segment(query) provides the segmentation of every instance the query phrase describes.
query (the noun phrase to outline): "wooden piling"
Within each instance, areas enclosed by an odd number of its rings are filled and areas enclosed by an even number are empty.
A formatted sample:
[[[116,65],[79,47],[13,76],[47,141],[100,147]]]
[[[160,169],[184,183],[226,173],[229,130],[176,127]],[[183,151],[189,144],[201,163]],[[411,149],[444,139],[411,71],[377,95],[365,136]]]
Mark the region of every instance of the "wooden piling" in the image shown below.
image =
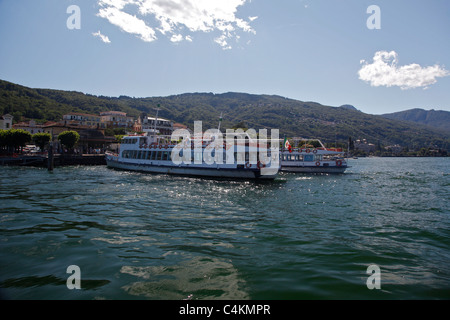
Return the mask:
[[[51,145],[50,144],[48,151],[48,156],[47,163],[48,171],[53,171],[54,165],[53,147],[52,145]]]

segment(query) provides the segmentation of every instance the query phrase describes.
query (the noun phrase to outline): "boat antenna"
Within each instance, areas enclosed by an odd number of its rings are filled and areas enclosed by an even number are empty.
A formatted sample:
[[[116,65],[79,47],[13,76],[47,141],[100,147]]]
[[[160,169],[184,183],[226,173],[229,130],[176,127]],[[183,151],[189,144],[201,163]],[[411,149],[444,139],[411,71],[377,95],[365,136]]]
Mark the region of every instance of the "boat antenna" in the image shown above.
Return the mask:
[[[219,119],[218,132],[220,132],[221,123],[222,121],[223,113],[222,111]]]
[[[156,138],[157,134],[156,136],[156,127],[158,119],[158,113],[160,109],[160,104],[157,104],[158,109],[157,107],[156,110],[156,115],[154,125],[154,129],[155,143],[157,139]]]
[[[349,137],[347,149],[347,158],[346,156],[347,162],[350,157],[351,156],[350,153],[351,137]]]
[[[156,124],[158,121],[158,113],[160,109],[160,106],[158,102],[158,108],[156,108],[156,113],[155,122],[153,128],[153,135],[155,138],[154,142],[157,142],[159,144],[158,138],[156,134]]]

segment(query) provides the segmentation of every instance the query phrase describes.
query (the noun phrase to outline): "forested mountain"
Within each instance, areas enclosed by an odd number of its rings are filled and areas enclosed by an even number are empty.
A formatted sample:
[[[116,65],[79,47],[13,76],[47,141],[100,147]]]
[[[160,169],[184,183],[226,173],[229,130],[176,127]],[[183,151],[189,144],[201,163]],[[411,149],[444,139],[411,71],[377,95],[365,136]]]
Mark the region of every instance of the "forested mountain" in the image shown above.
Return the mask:
[[[389,114],[385,114],[382,116],[389,119],[409,121],[422,124],[436,128],[441,129],[450,135],[450,112],[446,111],[436,110],[425,110],[417,108],[408,110]]]
[[[366,114],[353,108],[325,106],[314,102],[305,102],[272,95],[257,95],[242,93],[225,93],[221,94],[205,93],[188,93],[164,97],[135,98],[124,96],[114,97],[96,96],[78,92],[44,89],[34,89],[0,80],[0,114],[13,114],[15,122],[30,119],[36,119],[43,122],[49,120],[60,120],[63,114],[70,112],[97,113],[109,110],[123,111],[135,117],[144,112],[151,116],[155,116],[157,106],[160,105],[159,116],[184,124],[192,128],[195,120],[203,120],[203,129],[217,128],[220,115],[223,113],[223,120],[221,128],[244,127],[257,129],[266,128],[275,128],[280,130],[280,136],[312,138],[318,138],[328,143],[347,142],[350,136],[353,140],[366,139],[373,144],[386,145],[399,144],[410,148],[433,147],[446,148],[450,146],[450,139],[448,133],[420,124],[390,119],[377,115]]]

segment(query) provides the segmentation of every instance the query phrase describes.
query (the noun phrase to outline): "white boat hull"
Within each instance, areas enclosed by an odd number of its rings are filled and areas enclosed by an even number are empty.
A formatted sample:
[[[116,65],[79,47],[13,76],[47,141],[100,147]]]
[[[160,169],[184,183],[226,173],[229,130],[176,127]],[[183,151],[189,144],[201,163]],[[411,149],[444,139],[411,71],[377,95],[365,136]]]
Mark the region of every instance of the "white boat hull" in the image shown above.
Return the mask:
[[[195,166],[184,166],[143,163],[137,163],[123,162],[107,157],[106,161],[108,167],[121,170],[125,170],[161,174],[180,175],[219,178],[242,179],[253,179],[272,180],[276,178],[278,173],[270,175],[262,175],[260,169],[236,168],[228,168],[213,166],[209,167],[201,166],[203,167]]]
[[[280,171],[284,172],[301,173],[335,173],[339,174],[340,173],[344,173],[347,168],[347,166],[339,166],[341,167],[333,166],[334,167],[326,166],[319,166],[321,167],[315,166],[283,166],[283,164]]]

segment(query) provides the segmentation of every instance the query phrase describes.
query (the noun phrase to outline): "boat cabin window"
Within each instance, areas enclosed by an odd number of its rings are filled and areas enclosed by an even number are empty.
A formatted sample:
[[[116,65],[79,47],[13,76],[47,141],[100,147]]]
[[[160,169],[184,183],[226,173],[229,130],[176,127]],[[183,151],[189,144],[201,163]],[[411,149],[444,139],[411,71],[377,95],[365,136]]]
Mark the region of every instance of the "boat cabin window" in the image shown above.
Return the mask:
[[[123,138],[121,141],[122,144],[134,144],[138,141],[137,138]]]
[[[304,155],[298,154],[284,154],[280,153],[280,159],[283,161],[314,161],[312,160],[306,160],[304,157]]]

